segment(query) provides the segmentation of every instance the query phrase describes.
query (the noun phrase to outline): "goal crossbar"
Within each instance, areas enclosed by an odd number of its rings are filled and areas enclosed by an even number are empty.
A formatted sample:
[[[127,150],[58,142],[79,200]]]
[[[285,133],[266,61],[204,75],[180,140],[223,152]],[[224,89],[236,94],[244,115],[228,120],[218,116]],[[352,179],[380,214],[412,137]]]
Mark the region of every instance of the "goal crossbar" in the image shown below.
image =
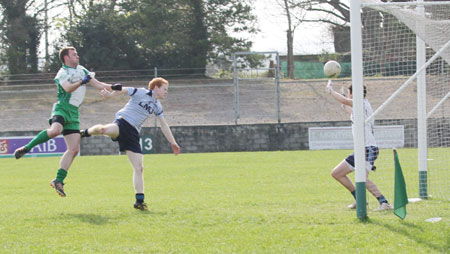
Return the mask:
[[[367,7],[386,6],[428,6],[437,5],[450,4],[450,1],[429,2],[387,2],[385,3],[377,1],[369,2],[366,0],[366,2],[362,2],[361,5],[361,7]]]

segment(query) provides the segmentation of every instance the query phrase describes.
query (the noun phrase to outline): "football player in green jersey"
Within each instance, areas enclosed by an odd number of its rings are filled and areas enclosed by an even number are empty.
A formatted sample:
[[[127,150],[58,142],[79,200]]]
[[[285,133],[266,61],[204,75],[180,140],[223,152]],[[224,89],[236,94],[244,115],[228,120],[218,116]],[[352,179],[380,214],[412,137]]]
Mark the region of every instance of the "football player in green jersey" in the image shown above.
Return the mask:
[[[66,196],[63,187],[65,178],[73,160],[79,152],[80,138],[79,129],[79,107],[84,100],[86,89],[86,84],[91,85],[99,90],[105,89],[111,92],[111,85],[98,81],[95,77],[95,73],[89,71],[84,67],[79,64],[79,57],[74,47],[65,47],[60,50],[59,57],[62,62],[62,66],[54,79],[57,89],[57,96],[58,100],[53,106],[51,117],[49,120],[50,128],[42,131],[36,136],[26,145],[17,149],[14,153],[16,159],[21,158],[35,146],[45,142],[61,134],[63,135],[67,148],[60,161],[60,165],[55,179],[49,183],[62,198]]]

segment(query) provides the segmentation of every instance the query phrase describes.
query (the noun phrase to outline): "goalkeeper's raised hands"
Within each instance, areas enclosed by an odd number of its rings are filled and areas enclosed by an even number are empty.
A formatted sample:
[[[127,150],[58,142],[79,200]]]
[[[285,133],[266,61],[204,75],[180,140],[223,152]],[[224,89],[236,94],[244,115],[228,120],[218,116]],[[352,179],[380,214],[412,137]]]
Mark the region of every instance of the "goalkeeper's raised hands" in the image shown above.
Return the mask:
[[[328,83],[326,89],[327,93],[331,94],[332,91],[334,91],[332,85],[332,81],[330,80],[328,80]]]

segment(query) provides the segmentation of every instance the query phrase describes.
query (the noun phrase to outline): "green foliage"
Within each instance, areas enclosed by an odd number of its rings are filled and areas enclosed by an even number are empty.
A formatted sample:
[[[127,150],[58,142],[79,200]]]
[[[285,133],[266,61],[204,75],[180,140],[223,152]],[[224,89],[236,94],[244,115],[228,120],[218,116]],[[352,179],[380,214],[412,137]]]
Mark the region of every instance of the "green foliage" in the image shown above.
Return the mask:
[[[147,69],[155,67],[162,68],[205,68],[207,62],[216,62],[225,59],[229,61],[232,52],[250,49],[252,43],[229,35],[231,27],[235,31],[254,32],[251,22],[255,20],[255,16],[250,14],[251,9],[246,1],[225,0],[219,1],[187,0],[135,0],[131,1],[117,2],[113,12],[109,3],[91,3],[88,9],[79,13],[80,19],[62,23],[64,27],[63,41],[76,47],[81,58],[81,63],[90,69],[98,70],[115,69]],[[54,69],[59,63],[53,56],[52,65]]]
[[[38,61],[37,52],[39,45],[39,40],[41,33],[41,26],[36,16],[27,13],[27,6],[29,1],[20,1],[0,0],[0,4],[2,8],[0,8],[1,13],[0,26],[3,31],[0,34],[0,43],[6,45],[4,54],[6,58],[0,58],[0,60],[3,60],[0,65],[4,64],[8,65],[8,69],[11,74],[32,73],[36,73],[38,70]]]
[[[176,1],[143,1],[137,10],[129,16],[130,23],[138,24],[138,28],[132,31],[133,36],[142,48],[146,49],[148,61],[154,66],[162,68],[204,68],[206,64],[206,53],[209,46],[207,42],[206,28],[203,23],[204,14],[201,5],[196,1]],[[195,3],[195,6],[190,3]]]
[[[256,31],[254,22],[256,21],[256,17],[251,12],[251,6],[247,1],[231,0],[218,0],[214,1],[205,1],[206,11],[207,15],[206,19],[210,30],[210,40],[212,45],[212,49],[209,53],[208,56],[211,62],[215,62],[215,59],[226,61],[231,61],[230,57],[234,52],[249,51],[252,45],[252,42],[241,38],[232,37],[229,35],[229,31],[255,33]]]
[[[134,39],[127,33],[129,26],[123,13],[111,12],[105,5],[94,5],[84,14],[82,19],[73,24],[62,21],[60,24],[66,30],[58,44],[56,42],[55,53],[51,60],[51,70],[56,71],[61,65],[58,55],[59,47],[70,45],[76,47],[80,57],[80,63],[91,70],[106,70],[137,69],[148,68],[145,58],[142,57],[142,50],[136,44]]]
[[[437,223],[424,222],[429,201],[409,204],[407,217],[403,222],[390,212],[368,212],[369,219],[365,221],[356,220],[356,213],[347,209],[346,205],[352,201],[351,195],[330,176],[330,171],[350,151],[330,150],[323,151],[255,152],[196,154],[182,154],[176,157],[170,154],[145,155],[146,200],[149,205],[150,213],[133,210],[134,194],[132,186],[132,170],[126,156],[84,156],[76,159],[69,172],[65,187],[67,198],[60,198],[47,184],[55,176],[60,157],[44,158],[0,159],[0,204],[0,253],[283,253],[447,253],[450,247],[448,238],[450,231],[448,201],[437,204],[442,210],[443,220]],[[376,208],[376,199],[370,198],[369,208]],[[393,173],[386,170],[378,169],[376,174]]]
[[[223,69],[219,69],[213,76],[213,78],[224,79],[232,79],[234,74],[233,70],[229,71]]]
[[[326,51],[322,51],[318,58],[319,58],[319,61],[323,63],[326,63],[327,61],[334,60],[338,62],[341,62],[343,55],[339,53],[331,53]]]

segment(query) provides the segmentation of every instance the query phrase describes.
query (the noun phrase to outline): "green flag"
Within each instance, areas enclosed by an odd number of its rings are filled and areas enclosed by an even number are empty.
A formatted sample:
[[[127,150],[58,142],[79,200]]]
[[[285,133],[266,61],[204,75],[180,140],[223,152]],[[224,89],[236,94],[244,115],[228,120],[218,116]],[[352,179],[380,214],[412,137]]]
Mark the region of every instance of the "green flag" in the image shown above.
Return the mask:
[[[393,150],[394,154],[395,168],[395,184],[394,189],[395,187],[394,204],[394,214],[403,220],[406,216],[406,204],[408,203],[408,199],[407,195],[406,186],[404,178],[398,157],[397,152],[394,148]]]

